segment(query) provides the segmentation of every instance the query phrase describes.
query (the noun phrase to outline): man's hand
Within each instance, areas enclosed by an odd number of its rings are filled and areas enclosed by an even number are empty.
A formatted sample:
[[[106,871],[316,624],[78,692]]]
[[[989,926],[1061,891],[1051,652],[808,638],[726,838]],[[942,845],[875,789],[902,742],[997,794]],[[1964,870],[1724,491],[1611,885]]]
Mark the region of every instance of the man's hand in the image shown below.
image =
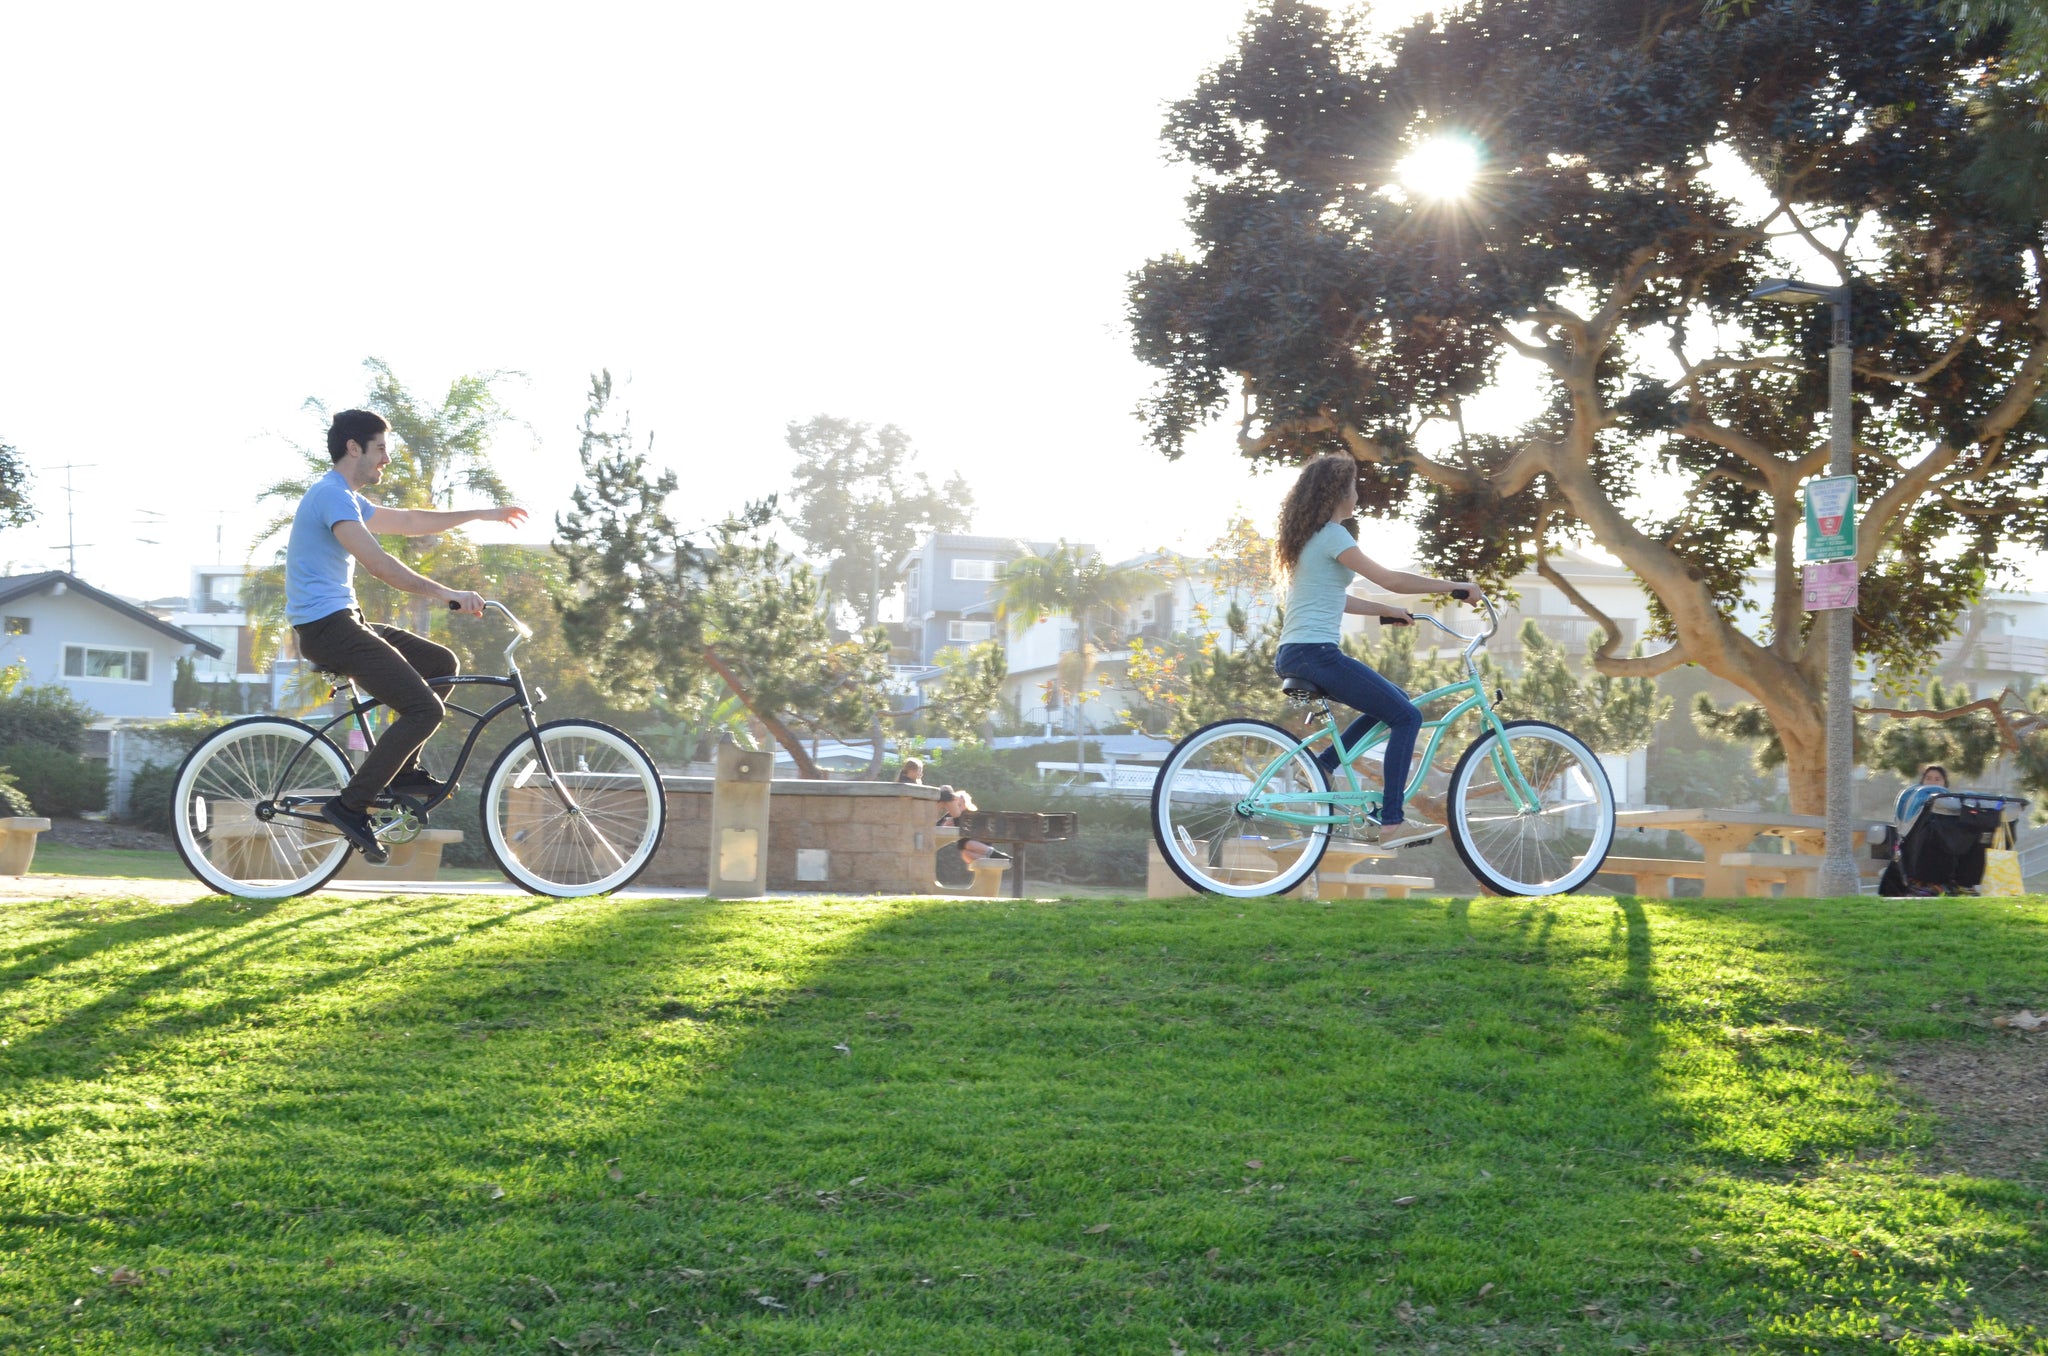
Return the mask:
[[[445,602],[452,608],[472,617],[482,618],[485,608],[485,600],[480,593],[470,591],[450,590],[443,590],[442,595]]]
[[[483,511],[479,516],[482,521],[497,521],[513,527],[522,526],[529,516],[529,512],[525,507],[517,505],[506,505]]]

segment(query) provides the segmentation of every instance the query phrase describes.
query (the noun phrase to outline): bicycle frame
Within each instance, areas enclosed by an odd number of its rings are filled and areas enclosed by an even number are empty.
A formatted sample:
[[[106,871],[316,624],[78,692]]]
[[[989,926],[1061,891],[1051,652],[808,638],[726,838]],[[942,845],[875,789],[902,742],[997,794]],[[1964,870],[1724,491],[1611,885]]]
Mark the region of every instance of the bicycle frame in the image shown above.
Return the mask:
[[[455,702],[443,700],[446,708],[471,718],[472,725],[457,756],[448,781],[449,789],[418,804],[423,819],[449,798],[485,727],[507,710],[518,707],[526,726],[526,737],[533,740],[541,770],[570,810],[579,807],[550,762],[545,745],[538,738],[539,725],[530,694],[513,653],[521,641],[531,636],[531,630],[500,602],[488,601],[484,606],[498,608],[516,629],[504,651],[507,675],[460,675],[427,680],[430,687],[441,693],[460,686],[498,686],[512,691],[488,710],[481,713]],[[365,717],[383,702],[357,694],[352,680],[346,679],[352,698],[349,706],[315,731],[316,740],[353,718],[368,748],[374,748],[376,739]],[[274,796],[266,803],[274,813],[317,822],[320,814],[300,811],[299,805],[317,804],[325,798]],[[288,785],[298,763],[314,741],[310,740],[286,763],[278,778],[278,786]]]
[[[1380,805],[1384,792],[1364,788],[1353,763],[1362,753],[1385,740],[1389,732],[1384,723],[1374,725],[1349,750],[1344,746],[1341,729],[1324,701],[1325,724],[1267,766],[1238,807],[1242,813],[1307,828],[1353,824],[1355,815],[1313,814],[1275,808],[1281,804],[1329,805],[1334,808],[1365,809]],[[1503,724],[1488,698],[1476,664],[1476,654],[1498,627],[1498,617],[1489,601],[1486,605],[1490,621],[1489,628],[1475,636],[1462,635],[1431,614],[1413,614],[1417,623],[1425,622],[1466,643],[1462,656],[1469,677],[1414,698],[1417,707],[1461,693],[1467,694],[1439,719],[1424,722],[1420,729],[1428,734],[1421,765],[1426,768],[1433,766],[1446,731],[1470,711],[1479,710],[1486,729],[1499,737],[1491,756],[1496,774],[1524,813],[1538,812],[1541,802],[1515,758]],[[1279,771],[1326,734],[1332,742],[1351,790],[1264,798],[1262,792]]]

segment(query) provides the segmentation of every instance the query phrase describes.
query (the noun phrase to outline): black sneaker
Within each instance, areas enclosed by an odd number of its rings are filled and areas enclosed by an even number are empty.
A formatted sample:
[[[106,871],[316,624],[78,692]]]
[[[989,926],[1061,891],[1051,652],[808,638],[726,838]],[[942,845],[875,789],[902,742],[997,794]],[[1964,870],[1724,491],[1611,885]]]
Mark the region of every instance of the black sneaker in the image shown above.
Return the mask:
[[[402,771],[393,778],[387,789],[392,792],[419,801],[431,800],[455,788],[453,784],[444,782],[434,777],[422,768],[416,766]]]
[[[321,809],[322,818],[336,829],[372,864],[380,865],[388,861],[388,850],[374,835],[369,815],[365,811],[349,808],[337,798],[326,800]]]

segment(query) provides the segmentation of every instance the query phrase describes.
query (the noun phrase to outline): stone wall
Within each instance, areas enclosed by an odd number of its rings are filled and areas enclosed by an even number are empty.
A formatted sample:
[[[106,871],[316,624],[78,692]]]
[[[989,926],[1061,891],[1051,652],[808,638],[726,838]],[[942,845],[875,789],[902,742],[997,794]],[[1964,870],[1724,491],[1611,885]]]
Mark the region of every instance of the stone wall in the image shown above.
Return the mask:
[[[922,895],[936,891],[934,857],[938,846],[933,830],[938,814],[936,788],[890,782],[776,780],[769,796],[768,883],[769,890]],[[668,817],[661,846],[635,885],[703,890],[708,884],[712,778],[664,776]]]

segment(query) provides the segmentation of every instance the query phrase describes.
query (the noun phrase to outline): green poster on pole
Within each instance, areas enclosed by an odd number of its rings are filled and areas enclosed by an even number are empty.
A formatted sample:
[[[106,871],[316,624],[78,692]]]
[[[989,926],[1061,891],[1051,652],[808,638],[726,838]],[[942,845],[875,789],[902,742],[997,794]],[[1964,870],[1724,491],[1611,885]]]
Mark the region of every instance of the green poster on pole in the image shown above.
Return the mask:
[[[1808,562],[1847,559],[1855,556],[1856,479],[1852,476],[1814,478],[1805,486],[1805,558]]]

